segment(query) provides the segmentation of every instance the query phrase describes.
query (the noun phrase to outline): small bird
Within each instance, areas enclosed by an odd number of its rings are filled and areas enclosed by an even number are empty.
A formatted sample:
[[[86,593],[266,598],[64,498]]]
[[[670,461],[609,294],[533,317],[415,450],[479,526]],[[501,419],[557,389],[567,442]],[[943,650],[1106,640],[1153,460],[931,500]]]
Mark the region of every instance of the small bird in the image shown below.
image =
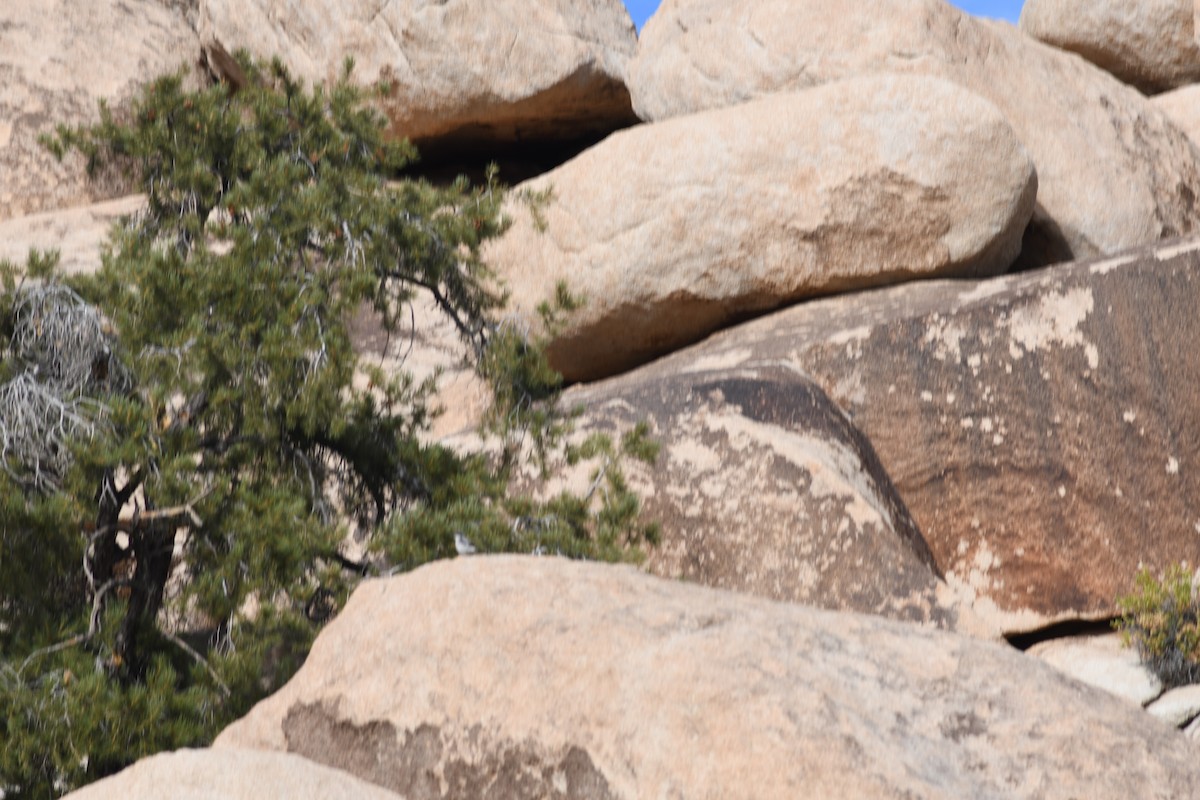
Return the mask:
[[[471,555],[477,553],[476,548],[470,540],[462,533],[456,531],[454,535],[455,537],[455,548],[459,556]]]

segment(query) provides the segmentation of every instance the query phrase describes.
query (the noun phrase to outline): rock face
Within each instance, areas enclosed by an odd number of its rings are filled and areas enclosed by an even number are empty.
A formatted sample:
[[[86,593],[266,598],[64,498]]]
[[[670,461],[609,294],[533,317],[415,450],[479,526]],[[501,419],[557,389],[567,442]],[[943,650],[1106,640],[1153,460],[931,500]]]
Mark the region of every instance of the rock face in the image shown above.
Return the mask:
[[[635,110],[646,120],[657,120],[870,73],[895,72],[942,77],[979,94],[999,107],[1033,157],[1039,178],[1038,205],[1021,260],[1027,266],[1087,257],[1190,232],[1197,228],[1200,175],[1195,148],[1140,95],[1089,63],[1029,39],[1007,24],[974,19],[941,0],[886,0],[849,4],[832,0],[764,0],[750,4],[708,0],[666,0],[643,31],[637,58],[629,71]]]
[[[1200,740],[1200,717],[1190,722],[1184,730],[1184,735],[1189,739],[1195,741]]]
[[[218,42],[230,53],[242,47],[259,56],[279,55],[296,76],[312,83],[338,78],[348,55],[356,59],[355,80],[367,83],[386,81],[392,88],[383,103],[394,133],[412,139],[423,151],[487,147],[494,158],[500,145],[595,138],[636,121],[624,83],[626,64],[636,50],[636,32],[621,0],[580,3],[569,0],[428,0],[311,0],[303,3],[274,0],[208,0],[201,9],[200,30],[204,43]]]
[[[24,264],[31,247],[42,251],[58,250],[60,255],[59,267],[68,274],[93,272],[100,267],[102,248],[112,226],[122,218],[135,214],[143,208],[144,198],[139,195],[63,210],[46,212],[0,221],[0,261],[7,260],[18,265]]]
[[[697,362],[731,366],[752,361],[783,360],[812,376],[867,435],[926,539],[949,584],[978,594],[977,613],[991,600],[1006,631],[1030,630],[1057,619],[1114,615],[1114,598],[1130,590],[1140,562],[1153,570],[1181,560],[1200,564],[1200,513],[1192,499],[1200,495],[1200,405],[1192,388],[1200,384],[1200,364],[1194,346],[1200,337],[1200,240],[1192,239],[1105,259],[972,284],[932,282],[805,304],[722,333],[655,366],[667,372]]]
[[[286,687],[222,733],[214,746],[287,750],[352,773],[416,800],[449,797],[633,798],[638,797],[748,798],[780,797],[1065,798],[1187,797],[1200,778],[1193,745],[1140,710],[1065,677],[1008,647],[871,617],[821,611],[647,577],[630,568],[568,562],[551,558],[475,557],[439,563],[395,579],[368,582],[355,592],[342,614],[323,631],[303,668]],[[1088,731],[1087,747],[1079,745],[1080,730]]]
[[[1018,24],[1022,31],[1043,42],[1075,53],[1149,95],[1200,80],[1200,45],[1194,35],[1194,8],[1191,0],[1026,0]]]
[[[662,544],[651,552],[646,568],[662,576],[830,609],[859,611],[949,628],[972,627],[970,615],[955,608],[949,590],[937,577],[931,553],[867,441],[819,387],[793,369],[780,364],[751,364],[735,370],[707,369],[697,361],[667,373],[650,366],[624,377],[569,392],[562,400],[567,407],[584,407],[581,429],[623,431],[644,420],[662,449],[656,464],[630,476],[643,501],[646,517],[661,522]]]
[[[1200,148],[1200,85],[1190,85],[1155,96],[1152,101],[1155,106],[1169,117],[1192,141],[1196,145]]]
[[[437,376],[437,391],[430,404],[442,412],[432,420],[428,438],[434,440],[474,427],[481,421],[491,399],[490,390],[470,365],[470,350],[451,321],[427,295],[420,294],[410,303],[408,312],[399,329],[389,336],[380,324],[373,310],[365,309],[350,322],[351,341],[362,362],[381,368],[390,375],[406,371],[418,382]],[[365,383],[366,375],[360,373],[359,380]]]
[[[70,800],[157,800],[162,797],[177,800],[262,800],[266,798],[294,798],[300,800],[399,800],[400,796],[345,773],[291,754],[248,750],[223,749],[219,750],[183,750],[143,759],[122,772],[67,795]]]
[[[538,216],[518,206],[513,212],[516,223],[486,254],[512,291],[514,309],[527,316],[563,282],[587,303],[549,347],[551,362],[571,381],[605,377],[697,339],[733,319],[817,294],[887,284],[914,277],[988,275],[1002,272],[1015,260],[1036,195],[1036,177],[1024,148],[993,106],[943,80],[877,75],[621,132],[522,189],[554,192]]]
[[[1147,711],[1168,724],[1177,727],[1186,727],[1200,716],[1200,685],[1190,685],[1177,688],[1168,692],[1147,707]]]
[[[1120,634],[1113,634],[1060,638],[1037,644],[1028,651],[1029,655],[1040,659],[1073,678],[1108,692],[1139,707],[1146,705],[1163,694],[1163,686],[1156,676],[1141,662],[1136,649],[1124,647]]]
[[[69,157],[60,164],[37,140],[40,134],[52,132],[57,124],[79,124],[98,120],[98,102],[103,98],[115,109],[134,95],[140,85],[160,75],[189,65],[199,54],[198,40],[184,13],[159,0],[98,0],[78,3],[73,0],[6,0],[0,10],[0,219],[56,208],[77,205],[127,192],[125,182],[113,177],[95,182],[87,181],[81,156]]]

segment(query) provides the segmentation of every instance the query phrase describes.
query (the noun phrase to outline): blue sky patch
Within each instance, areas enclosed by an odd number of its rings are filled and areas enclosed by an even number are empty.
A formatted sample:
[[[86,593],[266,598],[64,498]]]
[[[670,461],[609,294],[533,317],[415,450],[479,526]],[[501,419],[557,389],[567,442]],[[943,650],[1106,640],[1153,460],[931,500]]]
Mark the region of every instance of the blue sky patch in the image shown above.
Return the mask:
[[[1019,16],[1024,0],[951,0],[952,4],[957,6],[973,14],[1004,19],[1015,23]],[[658,8],[660,0],[625,0],[626,4],[635,23],[639,30],[652,13]]]

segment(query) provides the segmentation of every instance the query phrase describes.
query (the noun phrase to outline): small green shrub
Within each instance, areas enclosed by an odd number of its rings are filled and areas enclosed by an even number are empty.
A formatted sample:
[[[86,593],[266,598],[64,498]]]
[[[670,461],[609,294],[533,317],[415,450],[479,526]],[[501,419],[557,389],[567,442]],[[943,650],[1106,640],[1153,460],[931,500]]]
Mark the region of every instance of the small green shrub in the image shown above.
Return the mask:
[[[1122,632],[1126,646],[1136,646],[1141,658],[1168,688],[1200,682],[1200,599],[1193,574],[1185,564],[1171,565],[1160,578],[1155,578],[1145,567],[1137,574],[1135,591],[1117,601],[1122,616],[1113,625]]]

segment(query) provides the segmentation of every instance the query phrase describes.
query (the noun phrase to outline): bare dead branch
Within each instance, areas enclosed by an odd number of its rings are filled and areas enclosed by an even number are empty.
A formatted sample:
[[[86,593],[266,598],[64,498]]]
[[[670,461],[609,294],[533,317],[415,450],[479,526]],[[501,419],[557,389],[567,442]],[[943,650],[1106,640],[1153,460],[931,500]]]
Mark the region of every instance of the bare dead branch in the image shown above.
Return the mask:
[[[114,353],[115,343],[108,325],[98,310],[65,285],[51,283],[31,285],[21,292],[14,308],[13,350],[18,358],[34,367],[39,381],[51,387],[58,395],[66,397],[107,392],[121,393],[130,389],[131,377]]]
[[[89,618],[89,628],[87,636],[92,638],[99,630],[99,618],[102,611],[103,600],[109,591],[122,585],[128,585],[129,581],[115,578],[107,581],[94,593],[93,600],[93,606],[91,614]]]
[[[57,644],[38,649],[31,653],[22,663],[16,672],[18,679],[26,667],[35,660],[48,655],[85,643],[90,639],[92,634],[77,635]]]
[[[53,490],[71,463],[70,441],[93,436],[103,415],[103,406],[85,398],[65,398],[33,374],[26,371],[0,386],[0,464],[15,480],[41,491]]]

